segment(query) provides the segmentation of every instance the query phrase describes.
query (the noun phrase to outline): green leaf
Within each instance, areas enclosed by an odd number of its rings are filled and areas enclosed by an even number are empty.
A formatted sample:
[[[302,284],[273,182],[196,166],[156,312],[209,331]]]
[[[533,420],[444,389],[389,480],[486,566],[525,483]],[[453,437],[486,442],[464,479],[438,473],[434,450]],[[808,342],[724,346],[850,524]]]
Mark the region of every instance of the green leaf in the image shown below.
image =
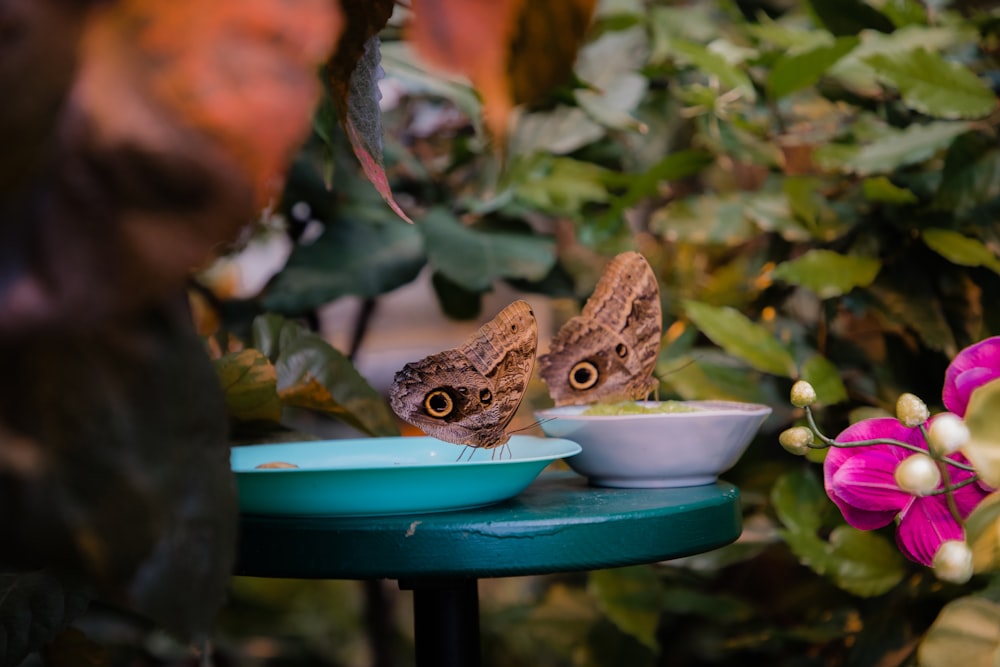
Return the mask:
[[[965,523],[966,533],[966,540],[972,551],[973,555],[974,571],[979,572],[994,572],[1000,570],[1000,512],[1000,492],[994,492],[981,501],[967,518]]]
[[[379,105],[381,94],[378,87],[380,68],[380,41],[378,36],[373,36],[365,42],[361,56],[349,78],[349,91],[345,100],[339,95],[334,98],[340,106],[340,117],[349,140],[366,176],[393,211],[405,221],[412,222],[394,199],[383,162],[381,111]]]
[[[861,175],[892,172],[901,167],[921,162],[930,158],[950,145],[957,136],[967,131],[970,127],[968,123],[938,121],[925,124],[913,124],[902,130],[896,131],[887,131],[846,159],[843,166],[847,169]]]
[[[430,264],[448,279],[470,291],[488,291],[498,278],[519,278],[529,280],[540,280],[548,274],[555,262],[555,241],[548,237],[524,233],[480,230],[465,225],[444,209],[436,208],[427,212],[419,221],[417,227],[424,236]]]
[[[238,421],[260,421],[279,422],[281,417],[281,405],[277,391],[277,377],[275,369],[267,357],[257,350],[250,348],[238,352],[225,355],[213,361],[225,395],[226,406],[230,417]]]
[[[970,441],[961,449],[975,467],[981,478],[994,489],[1000,487],[1000,380],[994,380],[973,390],[964,419],[970,431]]]
[[[801,371],[801,378],[811,384],[816,391],[818,402],[825,405],[831,405],[847,400],[848,396],[846,388],[841,378],[839,370],[836,365],[824,356],[816,354],[803,363]]]
[[[927,246],[946,259],[958,265],[971,267],[982,266],[990,269],[1000,275],[1000,259],[987,246],[977,239],[967,237],[953,230],[936,228],[922,230],[922,237]]]
[[[892,32],[895,26],[887,17],[869,4],[860,0],[808,0],[808,6],[823,25],[832,33],[836,35],[856,35],[862,31],[869,29],[881,32]]]
[[[978,207],[994,202],[1000,197],[1000,153],[993,138],[977,132],[964,134],[957,139],[948,150],[942,172],[942,178],[934,202],[935,208],[959,215],[963,215]]]
[[[745,198],[732,193],[722,195],[708,194],[689,197],[673,201],[653,213],[650,224],[652,230],[672,241],[682,241],[699,244],[713,244],[736,245],[760,234],[749,217]]]
[[[829,570],[834,581],[840,588],[859,596],[870,597],[883,594],[898,584],[906,574],[905,561],[895,545],[878,533],[862,531],[849,526],[839,526],[832,531],[829,540],[830,547]]]
[[[856,47],[859,41],[857,37],[840,37],[833,44],[820,46],[807,51],[783,56],[777,61],[769,72],[766,85],[771,99],[779,99],[789,94],[813,85],[838,61]]]
[[[774,336],[769,330],[753,322],[737,310],[727,307],[717,307],[688,300],[682,303],[686,314],[705,335],[728,353],[743,360],[757,370],[786,377],[793,377],[796,373],[795,363],[790,353]]]
[[[865,59],[866,63],[873,67],[880,78],[899,89],[904,103],[909,107],[919,112],[930,116],[947,119],[980,118],[989,114],[996,108],[997,98],[990,88],[969,69],[958,63],[948,61],[938,54],[920,48],[906,53],[873,55]]]
[[[481,314],[482,298],[482,292],[470,292],[438,272],[434,272],[431,277],[432,286],[443,311],[447,317],[457,320],[471,320],[476,318]]]
[[[843,255],[829,250],[815,249],[807,252],[798,258],[779,264],[772,272],[773,278],[791,283],[812,290],[822,299],[830,298],[846,294],[856,287],[866,287],[872,283],[881,268],[881,263],[876,258]]]
[[[761,373],[749,368],[713,349],[708,349],[691,354],[659,361],[656,370],[662,385],[687,400],[727,400],[766,404],[771,402],[775,397],[767,392],[767,386],[762,380]]]
[[[680,59],[689,63],[706,75],[716,78],[724,89],[738,90],[743,98],[750,102],[756,101],[756,93],[748,74],[737,67],[732,65],[721,55],[695,42],[678,38],[669,41],[668,46],[669,52]]]
[[[654,651],[658,650],[656,631],[660,617],[663,595],[663,586],[653,569],[648,565],[593,571],[588,575],[588,590],[596,599],[599,607],[618,628]]]
[[[376,297],[413,280],[426,262],[422,236],[415,227],[398,221],[364,221],[351,216],[341,216],[327,224],[321,236],[310,244],[296,246],[282,271],[275,276],[262,295],[262,305],[265,310],[282,313],[295,314],[306,312],[346,295]]]
[[[862,183],[862,191],[867,200],[898,205],[915,204],[919,201],[918,197],[911,191],[893,184],[886,176],[876,176],[878,177],[866,178]]]
[[[563,157],[536,156],[531,165],[515,170],[521,172],[522,176],[514,186],[516,197],[530,206],[547,212],[564,215],[578,216],[586,204],[606,202],[609,198],[607,183],[612,172],[594,163]]]
[[[399,434],[395,418],[383,398],[356,370],[349,359],[319,336],[300,325],[275,314],[267,314],[257,318],[253,325],[253,346],[274,359],[278,393],[283,405],[313,410],[338,418],[363,432],[373,436],[391,436]]]
[[[921,667],[952,667],[959,665],[970,667],[993,667],[1000,659],[1000,604],[981,596],[967,596],[947,603],[927,632],[918,649],[918,661]]]
[[[776,480],[771,490],[770,499],[779,520],[791,533],[805,533],[814,535],[823,525],[832,505],[816,475],[809,468],[784,474]]]

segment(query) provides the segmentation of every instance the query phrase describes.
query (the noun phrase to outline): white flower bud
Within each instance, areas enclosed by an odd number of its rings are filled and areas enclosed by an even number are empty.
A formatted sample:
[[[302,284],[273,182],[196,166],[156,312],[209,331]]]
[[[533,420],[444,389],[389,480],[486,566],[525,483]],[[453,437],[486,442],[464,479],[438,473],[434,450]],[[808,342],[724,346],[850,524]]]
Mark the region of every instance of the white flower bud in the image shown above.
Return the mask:
[[[949,540],[942,543],[933,557],[932,567],[935,574],[940,580],[958,584],[967,583],[973,574],[973,555],[971,550],[965,542],[960,540]]]
[[[913,428],[925,423],[929,417],[929,411],[925,403],[918,397],[910,393],[904,393],[898,398],[896,406],[896,414],[899,421],[905,426]]]
[[[894,479],[901,490],[917,496],[924,496],[936,490],[941,482],[941,471],[937,464],[930,456],[923,454],[913,454],[899,463],[894,472]]]
[[[787,452],[797,455],[803,455],[807,453],[814,441],[813,432],[808,428],[799,426],[790,428],[782,432],[779,436],[779,442]]]
[[[815,390],[811,384],[803,380],[799,380],[794,383],[791,389],[790,396],[791,403],[796,407],[802,408],[807,406],[811,406],[817,400],[817,396]]]
[[[928,447],[936,454],[940,456],[946,456],[955,452],[969,441],[970,435],[969,429],[962,419],[953,413],[942,413],[934,418],[928,429]]]

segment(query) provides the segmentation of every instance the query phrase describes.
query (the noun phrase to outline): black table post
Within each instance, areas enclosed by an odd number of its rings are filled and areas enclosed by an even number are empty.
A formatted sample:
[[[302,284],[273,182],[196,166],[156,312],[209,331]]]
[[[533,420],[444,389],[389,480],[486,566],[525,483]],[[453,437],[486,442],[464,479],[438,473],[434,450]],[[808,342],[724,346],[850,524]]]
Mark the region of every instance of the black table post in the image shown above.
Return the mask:
[[[478,580],[474,578],[453,578],[455,579],[399,580],[400,589],[413,591],[415,653],[417,667],[480,667],[481,661],[478,592]]]

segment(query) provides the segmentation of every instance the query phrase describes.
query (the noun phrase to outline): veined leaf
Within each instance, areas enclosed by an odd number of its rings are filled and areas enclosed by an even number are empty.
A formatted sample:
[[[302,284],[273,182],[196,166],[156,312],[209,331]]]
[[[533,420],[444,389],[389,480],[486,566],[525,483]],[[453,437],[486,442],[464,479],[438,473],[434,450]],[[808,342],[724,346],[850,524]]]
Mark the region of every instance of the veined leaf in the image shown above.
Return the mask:
[[[939,209],[951,212],[958,215],[963,215],[978,207],[990,204],[1000,198],[1000,153],[993,138],[977,132],[964,134],[955,141],[946,153],[941,182],[935,197],[934,206]]]
[[[966,445],[962,447],[962,451],[972,463],[983,480],[994,488],[1000,487],[1000,380],[994,380],[973,390],[964,419],[970,431],[970,439]]]
[[[923,667],[953,667],[960,664],[969,667],[990,667],[997,664],[1000,653],[1000,604],[986,598],[977,596],[967,596],[950,602],[943,607],[937,618],[928,630],[918,650],[918,662]]]
[[[797,533],[807,533],[814,534],[823,526],[825,516],[829,515],[832,503],[826,496],[821,483],[813,472],[805,470],[784,474],[775,481],[770,494],[771,502],[782,524],[790,531]]]
[[[737,310],[727,307],[717,307],[689,300],[684,302],[684,309],[687,315],[704,334],[728,353],[743,360],[755,369],[776,375],[792,378],[796,373],[795,363],[790,353],[774,336],[769,330],[755,323]]]
[[[874,258],[844,255],[829,250],[815,249],[809,251],[798,258],[778,265],[772,273],[773,278],[804,287],[816,292],[819,297],[825,299],[846,294],[856,287],[863,287],[871,284],[881,268],[881,263]]]
[[[784,56],[775,63],[768,76],[767,87],[771,98],[779,99],[791,93],[815,84],[829,68],[855,48],[859,41],[857,37],[840,37],[833,44],[819,46],[807,51]]]
[[[997,98],[990,88],[971,71],[961,64],[947,61],[939,55],[919,48],[907,53],[873,55],[864,60],[876,70],[879,77],[899,89],[904,103],[911,108],[927,115],[947,119],[980,118],[992,112],[997,107]]]
[[[922,238],[929,247],[943,257],[956,264],[973,267],[982,266],[990,269],[1000,275],[1000,258],[984,244],[977,239],[967,237],[953,230],[937,228],[922,230]]]
[[[430,211],[418,221],[418,229],[423,233],[430,264],[450,280],[471,291],[487,291],[497,278],[520,278],[530,280],[539,280],[546,276],[555,263],[555,243],[553,239],[541,236],[513,232],[485,231],[466,226],[444,209],[437,208]]]
[[[938,121],[922,125],[914,123],[903,130],[885,133],[846,159],[843,166],[850,171],[863,175],[887,173],[902,167],[927,160],[950,145],[957,136],[969,130],[969,124],[964,122],[954,122]]]
[[[279,422],[281,417],[281,406],[277,391],[277,377],[275,369],[266,356],[257,350],[250,348],[238,352],[225,355],[213,361],[224,392],[226,405],[229,415],[239,421],[262,421]]]
[[[256,318],[253,324],[253,346],[273,360],[277,376],[277,390],[283,405],[299,407],[324,413],[342,420],[365,433],[375,436],[387,436],[398,435],[398,429],[393,415],[382,396],[362,377],[346,357],[317,334],[311,332],[302,326],[275,314],[268,314]]]

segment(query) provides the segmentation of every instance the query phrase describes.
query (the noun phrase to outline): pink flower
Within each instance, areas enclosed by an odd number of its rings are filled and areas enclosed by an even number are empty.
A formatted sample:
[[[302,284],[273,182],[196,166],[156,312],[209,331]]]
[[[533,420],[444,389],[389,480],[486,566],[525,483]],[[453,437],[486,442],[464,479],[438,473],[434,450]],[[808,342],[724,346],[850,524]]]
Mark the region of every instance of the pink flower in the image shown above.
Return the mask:
[[[896,538],[901,552],[912,560],[929,566],[938,547],[947,540],[964,538],[964,529],[951,513],[945,495],[915,496],[899,488],[894,476],[897,465],[915,452],[895,445],[878,444],[858,447],[831,447],[824,463],[824,480],[827,493],[841,511],[846,521],[855,528],[869,530],[882,527],[898,518]],[[836,439],[840,444],[881,438],[905,442],[927,450],[927,445],[919,428],[908,428],[892,417],[861,421],[847,428]],[[964,519],[988,493],[978,484],[972,483],[953,492],[959,515]],[[949,473],[953,484],[967,480],[973,473],[949,465]],[[952,459],[962,463],[967,462],[959,454]]]
[[[1000,337],[992,337],[963,349],[953,360],[946,371],[942,398],[946,408],[960,417],[964,417],[972,392],[980,386],[1000,377]]]

